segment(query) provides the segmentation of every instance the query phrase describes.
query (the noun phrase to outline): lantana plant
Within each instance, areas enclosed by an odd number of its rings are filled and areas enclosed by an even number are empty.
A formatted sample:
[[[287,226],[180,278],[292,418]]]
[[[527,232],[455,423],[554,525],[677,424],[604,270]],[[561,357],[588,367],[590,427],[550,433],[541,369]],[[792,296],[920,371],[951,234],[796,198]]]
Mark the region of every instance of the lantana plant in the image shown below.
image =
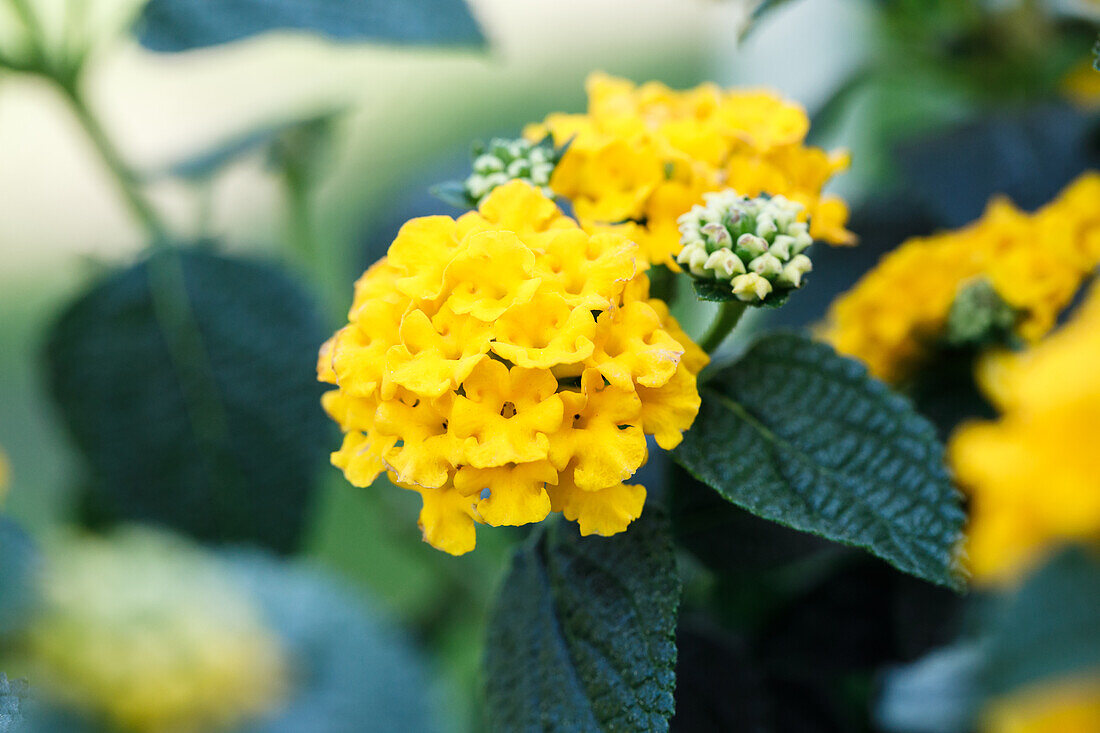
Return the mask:
[[[493,141],[494,161],[479,151],[457,201],[473,209],[457,217],[426,217],[406,222],[385,256],[358,280],[347,322],[321,349],[317,376],[334,387],[323,402],[345,435],[332,460],[356,486],[368,486],[384,473],[392,484],[421,496],[420,527],[426,542],[453,555],[474,550],[476,526],[536,525],[515,553],[494,605],[486,650],[487,716],[495,729],[663,729],[672,713],[680,580],[666,506],[681,486],[646,491],[637,474],[657,448],[727,502],[769,520],[867,551],[920,579],[955,588],[964,581],[957,553],[964,515],[932,426],[858,363],[797,332],[765,333],[740,341],[740,357],[713,359],[749,307],[777,307],[811,281],[813,240],[851,245],[844,202],[821,191],[848,159],[804,144],[809,122],[800,107],[763,91],[727,91],[708,85],[684,92],[597,75],[589,80],[590,110],[532,124],[518,141]],[[719,302],[710,331],[693,339],[670,313],[703,300]]]

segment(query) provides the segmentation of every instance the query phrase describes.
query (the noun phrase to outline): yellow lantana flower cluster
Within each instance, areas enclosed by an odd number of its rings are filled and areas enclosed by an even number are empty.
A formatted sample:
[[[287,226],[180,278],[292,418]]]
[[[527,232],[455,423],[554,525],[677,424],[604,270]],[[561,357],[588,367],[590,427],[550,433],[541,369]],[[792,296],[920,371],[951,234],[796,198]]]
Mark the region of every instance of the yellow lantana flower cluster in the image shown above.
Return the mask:
[[[277,707],[289,686],[288,661],[279,640],[261,619],[259,610],[236,587],[212,558],[182,541],[153,531],[130,529],[109,538],[68,538],[49,546],[41,584],[41,601],[23,639],[29,674],[42,694],[108,723],[113,731],[228,731]]]
[[[981,730],[985,733],[1094,733],[1100,730],[1100,680],[1086,679],[1043,685],[998,701],[982,712]]]
[[[319,378],[338,387],[324,396],[324,407],[347,435],[332,459],[353,485],[368,486],[385,470],[393,483],[422,495],[420,523],[426,542],[455,555],[475,546],[475,523],[516,526],[540,521],[554,510],[579,523],[582,534],[610,535],[624,530],[642,511],[646,489],[626,483],[647,459],[646,433],[668,450],[678,444],[700,408],[696,377],[708,358],[682,331],[662,301],[648,298],[648,279],[639,269],[637,245],[618,233],[588,234],[531,185],[516,180],[494,189],[477,210],[456,219],[439,216],[414,219],[403,226],[386,255],[358,280],[348,323],[322,347],[318,367]]]
[[[680,248],[677,218],[702,201],[704,193],[730,188],[752,198],[761,194],[782,195],[804,207],[803,217],[810,217],[812,237],[836,244],[854,243],[854,236],[844,228],[849,213],[841,198],[821,194],[825,184],[837,172],[849,166],[847,153],[831,153],[803,145],[810,123],[803,109],[768,92],[751,90],[724,90],[709,83],[681,93],[655,81],[642,85],[596,73],[588,78],[589,107],[586,114],[553,114],[524,132],[530,140],[539,140],[549,132],[557,146],[570,144],[551,176],[550,186],[556,193],[570,200],[581,223],[590,231],[614,225],[639,244],[645,261],[672,265]]]
[[[949,444],[949,458],[960,484],[971,495],[971,520],[968,536],[968,553],[975,580],[988,583],[1009,582],[1023,575],[1051,546],[1072,541],[1100,542],[1100,453],[1088,448],[1100,440],[1100,290],[1095,289],[1074,320],[1034,348],[1022,353],[999,352],[985,356],[978,369],[980,384],[1003,413],[999,421],[968,424],[958,430]]]
[[[1021,313],[1017,335],[1031,342],[1049,332],[1084,280],[1100,262],[1100,173],[1086,173],[1066,188],[1056,200],[1030,215],[1003,199],[993,200],[980,220],[962,229],[908,240],[888,255],[832,306],[824,336],[840,352],[864,360],[874,376],[895,384],[907,378],[941,336],[955,296],[970,282],[987,277],[997,294]]]

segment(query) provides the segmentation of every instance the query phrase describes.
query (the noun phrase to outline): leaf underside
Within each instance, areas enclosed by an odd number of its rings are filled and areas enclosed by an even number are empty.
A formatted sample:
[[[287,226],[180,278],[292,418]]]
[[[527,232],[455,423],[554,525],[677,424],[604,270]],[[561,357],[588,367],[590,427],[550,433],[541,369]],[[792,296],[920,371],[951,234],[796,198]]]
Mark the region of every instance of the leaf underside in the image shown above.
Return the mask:
[[[680,586],[665,516],[655,507],[648,505],[644,514],[627,532],[609,538],[580,536],[575,525],[561,521],[549,522],[516,551],[490,619],[486,659],[488,718],[493,730],[598,731],[664,731],[673,712],[676,656],[675,633]]]
[[[137,25],[138,38],[145,47],[155,51],[177,52],[227,43],[268,31],[280,29],[295,29],[314,32],[336,41],[380,41],[409,44],[483,45],[484,39],[464,0],[343,0],[336,2],[321,0],[151,0],[144,8]]]
[[[953,588],[961,585],[955,554],[965,515],[943,463],[943,450],[930,423],[915,412],[909,402],[867,376],[865,367],[802,335],[778,332],[759,339],[738,362],[715,374],[703,391],[703,404],[694,425],[673,457],[693,475],[733,503],[757,515],[838,542],[861,547],[913,575]]]

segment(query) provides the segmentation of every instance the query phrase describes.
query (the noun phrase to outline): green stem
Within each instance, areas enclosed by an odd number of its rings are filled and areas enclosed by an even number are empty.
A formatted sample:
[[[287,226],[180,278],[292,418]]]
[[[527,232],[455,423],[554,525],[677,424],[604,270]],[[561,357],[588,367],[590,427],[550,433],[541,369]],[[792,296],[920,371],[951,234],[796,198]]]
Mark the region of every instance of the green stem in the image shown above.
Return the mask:
[[[718,313],[707,332],[700,341],[700,347],[709,354],[714,352],[724,341],[738,323],[746,308],[746,303],[734,300],[722,302]]]
[[[119,190],[135,218],[139,221],[146,232],[152,245],[157,246],[164,244],[168,238],[166,228],[154,208],[138,191],[138,181],[136,176],[123,159],[88,106],[76,82],[70,83],[55,79],[65,98],[99,154],[117,182]]]

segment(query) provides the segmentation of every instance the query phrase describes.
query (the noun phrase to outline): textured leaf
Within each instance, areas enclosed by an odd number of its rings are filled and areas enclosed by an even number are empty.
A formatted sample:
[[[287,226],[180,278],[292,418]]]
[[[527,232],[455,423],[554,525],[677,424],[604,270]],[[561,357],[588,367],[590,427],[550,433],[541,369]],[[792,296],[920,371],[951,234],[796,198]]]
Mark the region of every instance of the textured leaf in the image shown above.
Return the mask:
[[[207,540],[259,542],[284,552],[294,549],[307,518],[310,497],[330,433],[318,401],[321,390],[314,377],[314,355],[325,334],[311,301],[292,281],[272,266],[200,253],[166,250],[97,284],[68,308],[50,334],[46,352],[49,383],[63,418],[92,468],[93,504],[108,517],[158,521]]]
[[[665,518],[651,505],[627,532],[608,538],[580,536],[574,523],[548,522],[516,551],[490,618],[486,661],[488,721],[494,730],[595,731],[666,731],[674,705],[676,650],[674,639],[680,586]]]
[[[749,573],[776,568],[824,550],[834,550],[837,546],[813,535],[797,531],[760,518],[734,505],[710,488],[679,469],[675,471],[670,500],[671,520],[676,540],[713,571],[728,575]]]
[[[991,694],[1001,695],[1030,684],[1065,676],[1100,672],[1100,560],[1093,549],[1072,548],[1062,552],[1032,576],[1015,595],[1005,602],[992,624],[986,683]]]
[[[222,44],[276,29],[298,29],[313,32],[338,41],[357,41],[374,40],[415,44],[447,44],[480,45],[484,39],[464,0],[343,0],[336,2],[329,0],[150,0],[142,12],[137,29],[140,42],[153,51],[175,52]]]
[[[0,517],[0,638],[19,630],[34,605],[34,589],[37,560],[37,552],[32,540],[26,533],[10,520]]]
[[[943,464],[943,452],[931,424],[915,413],[910,404],[867,375],[864,367],[801,335],[780,332],[760,338],[737,363],[715,374],[704,391],[701,412],[673,457],[699,479],[733,503],[759,516],[842,543],[864,548],[904,571],[942,585],[959,585],[954,549],[959,539],[965,514]]]
[[[4,673],[0,673],[0,733],[13,732],[19,730],[23,721],[21,710],[21,700],[26,695],[25,683],[19,680],[9,681]]]

